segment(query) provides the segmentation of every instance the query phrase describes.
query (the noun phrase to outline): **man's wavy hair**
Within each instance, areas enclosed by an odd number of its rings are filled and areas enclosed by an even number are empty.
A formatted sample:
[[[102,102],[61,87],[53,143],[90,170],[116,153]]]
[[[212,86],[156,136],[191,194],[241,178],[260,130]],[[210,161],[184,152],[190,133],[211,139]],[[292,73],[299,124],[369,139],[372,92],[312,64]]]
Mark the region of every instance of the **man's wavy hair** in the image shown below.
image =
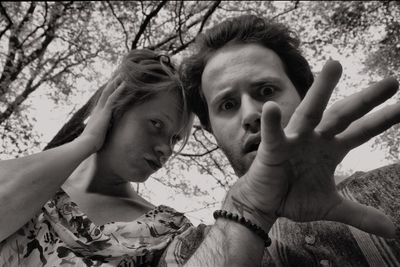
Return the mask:
[[[285,71],[302,99],[314,80],[309,64],[303,56],[299,48],[300,42],[296,34],[283,24],[252,15],[245,15],[228,19],[210,29],[196,38],[196,52],[191,56],[183,60],[180,70],[181,79],[186,90],[188,90],[188,97],[189,105],[193,112],[198,116],[203,127],[210,132],[212,132],[209,117],[209,113],[206,100],[203,94],[201,80],[204,69],[208,61],[218,50],[227,45],[240,44],[259,44],[274,51],[280,58],[284,65]]]

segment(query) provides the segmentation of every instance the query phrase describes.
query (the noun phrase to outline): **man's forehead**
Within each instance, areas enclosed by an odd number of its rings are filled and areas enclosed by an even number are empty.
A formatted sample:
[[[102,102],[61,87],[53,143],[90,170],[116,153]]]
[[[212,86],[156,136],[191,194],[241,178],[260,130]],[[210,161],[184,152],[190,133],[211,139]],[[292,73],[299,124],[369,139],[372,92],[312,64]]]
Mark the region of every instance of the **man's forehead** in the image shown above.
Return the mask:
[[[214,90],[228,86],[234,86],[241,82],[253,81],[259,79],[271,78],[272,79],[279,79],[286,75],[282,62],[277,54],[271,50],[256,44],[241,44],[222,48],[213,55],[206,64],[202,77],[203,90],[207,94],[212,94]]]

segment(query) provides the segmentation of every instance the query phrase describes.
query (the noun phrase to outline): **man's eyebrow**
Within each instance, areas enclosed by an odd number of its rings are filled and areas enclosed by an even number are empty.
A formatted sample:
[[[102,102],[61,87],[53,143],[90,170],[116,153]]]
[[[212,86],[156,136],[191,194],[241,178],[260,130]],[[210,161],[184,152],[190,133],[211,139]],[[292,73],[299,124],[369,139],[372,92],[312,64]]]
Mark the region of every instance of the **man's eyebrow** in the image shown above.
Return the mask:
[[[259,79],[258,79],[250,83],[253,86],[262,85],[266,83],[282,84],[284,82],[278,77],[264,77]]]
[[[214,97],[211,102],[211,105],[213,105],[221,101],[221,99],[223,99],[233,94],[233,92],[232,88],[226,88],[224,89],[219,91]]]

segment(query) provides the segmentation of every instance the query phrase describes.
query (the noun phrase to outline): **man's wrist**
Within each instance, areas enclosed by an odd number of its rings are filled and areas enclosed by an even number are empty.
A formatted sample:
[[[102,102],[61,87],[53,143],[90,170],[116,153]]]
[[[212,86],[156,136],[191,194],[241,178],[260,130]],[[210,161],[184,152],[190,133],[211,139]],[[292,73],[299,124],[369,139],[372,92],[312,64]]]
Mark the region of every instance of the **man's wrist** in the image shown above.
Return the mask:
[[[263,212],[259,209],[248,203],[250,201],[246,201],[246,197],[232,189],[231,189],[226,198],[222,207],[222,211],[223,210],[237,214],[242,217],[250,221],[260,227],[264,231],[268,233],[272,227],[275,222],[277,218],[275,214],[267,214]]]
[[[218,210],[214,211],[213,216],[215,219],[222,218],[229,220],[242,225],[253,232],[263,240],[266,247],[270,246],[271,244],[271,240],[268,234],[268,232],[264,231],[260,226],[254,223],[248,219],[236,213],[229,212],[225,210]]]

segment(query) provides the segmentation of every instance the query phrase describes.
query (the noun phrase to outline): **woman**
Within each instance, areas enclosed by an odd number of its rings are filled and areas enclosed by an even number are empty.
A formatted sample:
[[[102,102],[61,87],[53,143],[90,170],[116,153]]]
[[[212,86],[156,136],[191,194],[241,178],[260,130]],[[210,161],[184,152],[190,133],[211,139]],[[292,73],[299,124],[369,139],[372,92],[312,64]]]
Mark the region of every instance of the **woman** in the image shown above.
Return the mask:
[[[161,253],[163,248],[170,242],[173,236],[182,232],[190,226],[189,221],[181,214],[165,206],[156,207],[138,195],[131,186],[131,182],[143,182],[163,165],[173,152],[173,146],[182,138],[184,144],[188,137],[192,118],[187,107],[183,90],[168,57],[158,55],[154,52],[145,50],[134,50],[126,56],[100,96],[83,133],[76,139],[66,144],[31,156],[0,162],[0,266],[71,266],[94,265],[98,266],[104,263],[108,266],[127,265],[136,263],[145,264]]]

